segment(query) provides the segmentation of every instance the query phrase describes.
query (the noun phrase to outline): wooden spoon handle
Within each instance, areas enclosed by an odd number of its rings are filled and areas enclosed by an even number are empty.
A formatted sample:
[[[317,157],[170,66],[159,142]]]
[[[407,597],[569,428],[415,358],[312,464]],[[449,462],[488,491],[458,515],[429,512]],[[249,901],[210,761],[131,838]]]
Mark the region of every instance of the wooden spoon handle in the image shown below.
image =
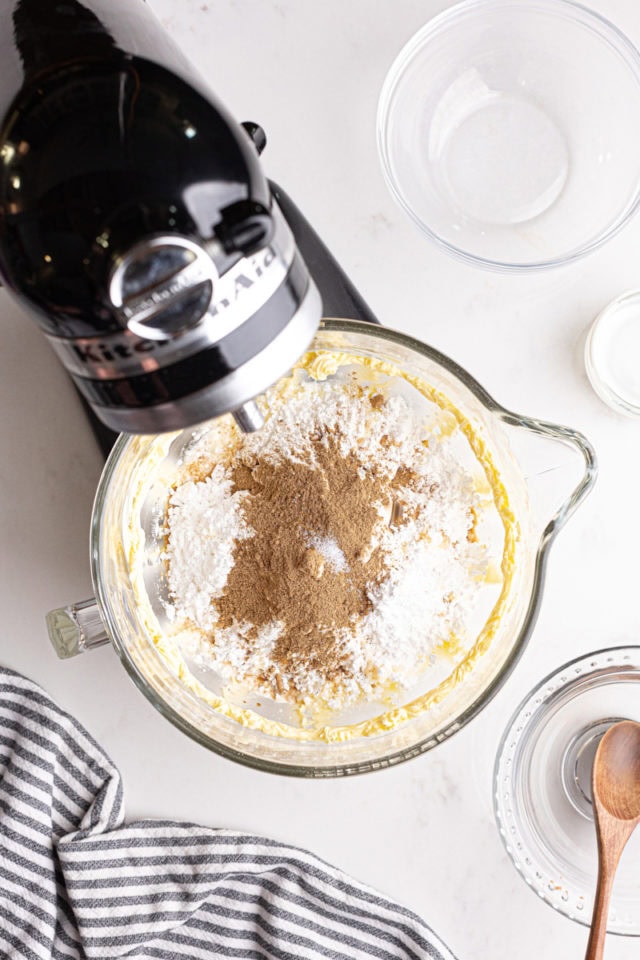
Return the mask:
[[[610,870],[607,865],[600,862],[598,880],[591,927],[585,960],[602,960],[604,953],[604,949],[610,900],[616,868]]]
[[[596,817],[598,824],[598,877],[591,929],[585,960],[602,960],[603,956],[610,900],[617,868],[624,848],[638,821],[625,821],[617,820],[601,809],[596,809]]]

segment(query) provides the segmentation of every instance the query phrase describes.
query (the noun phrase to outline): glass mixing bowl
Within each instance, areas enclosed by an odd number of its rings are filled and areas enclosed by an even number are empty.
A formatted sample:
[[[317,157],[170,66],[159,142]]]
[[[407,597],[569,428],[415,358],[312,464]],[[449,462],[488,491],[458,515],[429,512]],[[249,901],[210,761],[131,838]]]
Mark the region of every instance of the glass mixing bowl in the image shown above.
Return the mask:
[[[510,721],[499,748],[495,772],[495,811],[500,833],[508,853],[521,876],[538,895],[567,917],[589,926],[591,922],[597,878],[597,844],[591,797],[591,776],[596,749],[605,731],[620,719],[640,721],[640,647],[620,647],[587,654],[563,666],[541,682],[525,699]],[[625,849],[615,879],[607,926],[609,933],[640,936],[640,833],[634,833]]]
[[[92,572],[97,600],[53,611],[49,616],[50,635],[61,656],[70,656],[98,642],[111,641],[132,679],[163,715],[204,746],[243,763],[280,773],[314,777],[335,776],[374,770],[419,755],[455,733],[487,703],[514,666],[531,630],[540,598],[544,563],[550,542],[595,481],[595,462],[592,449],[580,433],[513,414],[500,407],[467,373],[441,354],[401,333],[355,321],[328,320],[323,323],[311,348],[315,351],[353,354],[384,361],[438,390],[461,413],[481,448],[489,453],[508,498],[514,542],[513,569],[500,614],[489,618],[490,628],[474,660],[439,664],[423,672],[409,698],[388,708],[384,721],[369,735],[343,736],[345,719],[326,720],[323,729],[335,734],[325,739],[294,739],[292,725],[278,735],[256,728],[256,717],[283,721],[282,704],[250,702],[244,723],[225,715],[179,676],[182,672],[161,655],[166,577],[163,558],[164,534],[163,523],[169,487],[177,476],[177,463],[193,439],[194,430],[163,437],[120,437],[105,467],[94,505],[91,541]],[[216,679],[195,666],[191,667],[198,682],[217,696]],[[429,709],[412,709],[417,699],[429,697]],[[416,403],[425,402],[424,395],[411,386]],[[408,381],[396,377],[408,391]],[[454,673],[461,682],[449,682]]]
[[[640,122],[640,53],[614,25],[579,4],[562,0],[466,0],[432,19],[408,42],[391,67],[381,93],[378,112],[378,144],[384,175],[393,196],[426,235],[455,256],[478,265],[502,270],[550,267],[577,259],[598,247],[619,230],[636,211],[640,197],[640,143],[635,133]]]

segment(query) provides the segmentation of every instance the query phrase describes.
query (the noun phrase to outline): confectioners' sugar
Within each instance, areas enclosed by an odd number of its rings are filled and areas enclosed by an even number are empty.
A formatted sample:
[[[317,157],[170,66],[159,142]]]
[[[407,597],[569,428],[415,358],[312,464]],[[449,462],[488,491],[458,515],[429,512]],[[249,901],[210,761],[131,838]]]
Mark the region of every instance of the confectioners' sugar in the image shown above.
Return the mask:
[[[245,438],[243,444],[245,453],[268,456],[272,460],[282,459],[306,461],[314,458],[309,441],[321,432],[325,437],[336,436],[343,457],[352,451],[357,454],[365,465],[375,461],[382,472],[389,475],[416,455],[429,428],[402,396],[387,397],[382,407],[363,400],[357,389],[348,383],[328,381],[320,388],[316,382],[302,380],[297,392],[280,404],[261,430]]]
[[[187,481],[179,486],[170,496],[167,521],[171,534],[168,540],[167,552],[169,585],[175,606],[175,616],[187,619],[204,631],[213,630],[217,621],[217,616],[211,604],[212,599],[221,595],[233,563],[233,553],[237,541],[252,535],[244,520],[241,509],[242,494],[232,492],[228,469],[216,464],[210,476],[200,482]]]
[[[217,628],[215,635],[215,665],[217,671],[225,682],[237,682],[241,677],[266,675],[272,667],[274,646],[283,629],[283,625],[276,621],[258,630],[253,630],[249,624],[236,625],[232,628]],[[206,665],[210,662],[210,647],[208,643],[203,644],[201,636],[190,634],[185,637],[183,648],[184,653]]]

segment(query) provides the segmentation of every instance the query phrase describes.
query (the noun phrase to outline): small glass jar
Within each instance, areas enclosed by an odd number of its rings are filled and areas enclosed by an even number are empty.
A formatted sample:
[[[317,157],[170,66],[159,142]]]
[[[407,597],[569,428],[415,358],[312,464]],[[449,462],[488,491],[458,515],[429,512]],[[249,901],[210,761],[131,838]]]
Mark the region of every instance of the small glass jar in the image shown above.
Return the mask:
[[[613,409],[630,417],[640,417],[640,291],[630,291],[618,297],[605,307],[596,318],[587,338],[585,349],[585,366],[590,381],[598,396]]]

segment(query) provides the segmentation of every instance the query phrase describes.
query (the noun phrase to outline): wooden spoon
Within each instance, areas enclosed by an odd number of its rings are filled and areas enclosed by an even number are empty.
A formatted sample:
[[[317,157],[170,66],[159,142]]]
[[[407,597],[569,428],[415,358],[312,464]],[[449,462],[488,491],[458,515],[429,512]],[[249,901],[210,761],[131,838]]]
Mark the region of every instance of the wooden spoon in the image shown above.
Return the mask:
[[[585,960],[602,960],[603,955],[610,899],[616,870],[623,850],[633,831],[640,821],[640,723],[622,721],[611,726],[601,740],[596,753],[592,777],[592,795],[598,843],[599,873],[591,930]]]

